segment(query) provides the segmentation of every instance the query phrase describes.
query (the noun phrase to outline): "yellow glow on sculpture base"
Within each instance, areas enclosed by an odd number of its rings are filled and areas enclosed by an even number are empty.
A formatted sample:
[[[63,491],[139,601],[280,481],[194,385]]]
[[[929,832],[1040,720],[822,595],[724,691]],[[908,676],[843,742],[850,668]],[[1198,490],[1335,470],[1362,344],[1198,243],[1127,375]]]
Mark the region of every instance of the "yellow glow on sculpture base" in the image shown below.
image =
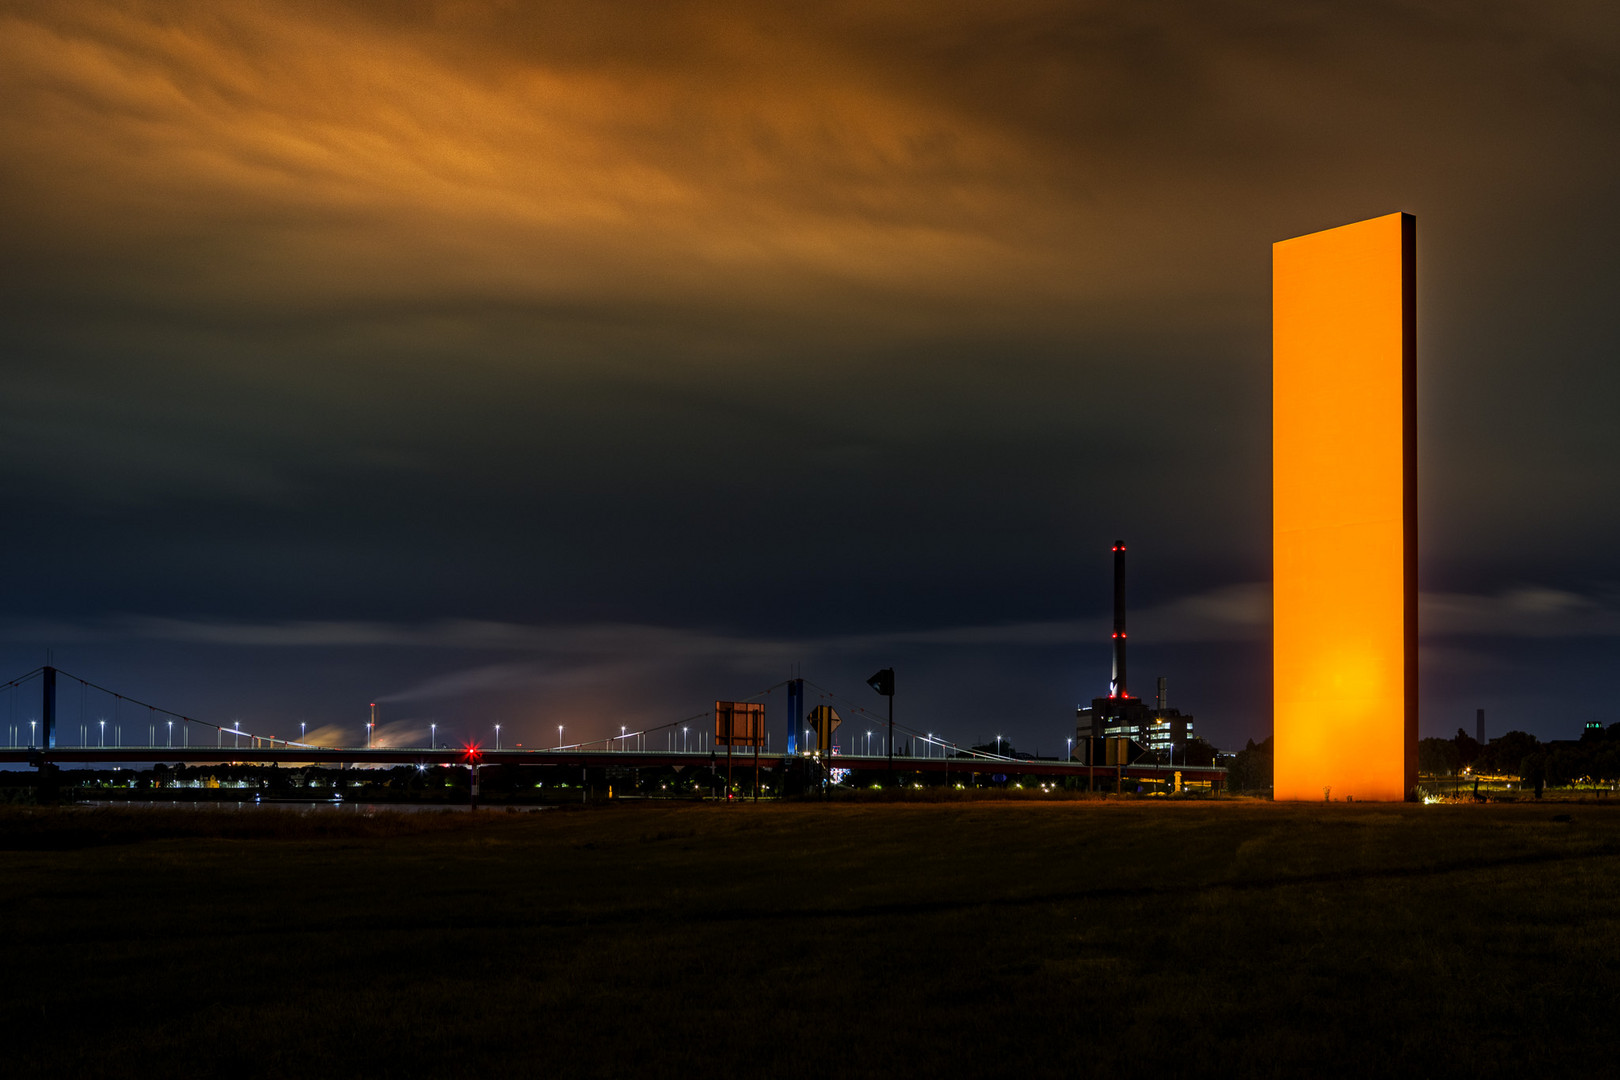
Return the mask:
[[[1273,248],[1274,316],[1274,798],[1281,800],[1405,800],[1416,783],[1414,307],[1414,218],[1395,214],[1277,243]]]

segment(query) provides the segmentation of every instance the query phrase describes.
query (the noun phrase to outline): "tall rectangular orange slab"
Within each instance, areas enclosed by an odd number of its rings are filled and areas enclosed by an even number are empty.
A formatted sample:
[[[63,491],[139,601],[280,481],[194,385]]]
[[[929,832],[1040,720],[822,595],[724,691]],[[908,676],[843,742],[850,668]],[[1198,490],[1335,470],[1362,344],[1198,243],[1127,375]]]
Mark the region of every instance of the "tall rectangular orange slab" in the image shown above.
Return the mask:
[[[1415,217],[1393,214],[1275,243],[1273,249],[1274,798],[1281,800],[1403,800],[1413,796],[1417,766],[1415,375]]]

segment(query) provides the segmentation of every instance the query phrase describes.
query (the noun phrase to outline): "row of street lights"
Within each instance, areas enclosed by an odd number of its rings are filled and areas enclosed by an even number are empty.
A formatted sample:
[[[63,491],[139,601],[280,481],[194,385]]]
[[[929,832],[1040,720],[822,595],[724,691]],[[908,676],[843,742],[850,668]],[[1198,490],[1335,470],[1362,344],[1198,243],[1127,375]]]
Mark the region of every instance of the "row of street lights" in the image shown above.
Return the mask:
[[[883,734],[869,729],[865,733],[864,754],[871,757],[873,736],[878,735],[878,752],[880,756],[887,751]],[[629,733],[626,725],[621,725],[621,734],[617,737],[622,751],[632,733],[638,739],[638,749],[644,749],[644,732]],[[681,752],[690,752],[690,726],[684,724],[681,729]],[[932,732],[926,735],[924,756],[932,758],[934,745],[939,745],[944,752],[944,744],[937,744]],[[437,722],[430,724],[430,747],[438,750],[437,733]],[[239,723],[232,729],[219,729],[220,738],[228,730],[232,733],[238,746],[242,733]],[[100,719],[99,724],[99,746],[105,748],[106,719]],[[373,719],[367,723],[367,748],[373,748],[374,712]],[[564,749],[565,725],[558,724],[557,750]],[[501,724],[497,723],[493,726],[496,751],[501,749]],[[33,745],[37,732],[37,719],[30,719],[29,746]],[[171,718],[167,723],[167,746],[172,747],[174,722]],[[300,722],[300,742],[307,741],[307,721]],[[1000,755],[1004,737],[996,735],[996,752]],[[115,738],[121,747],[121,728],[115,726]],[[1067,739],[1068,752],[1071,757],[1074,739]],[[811,729],[806,728],[803,734],[807,745]],[[699,752],[702,752],[703,739],[700,731]]]
[[[886,752],[882,734],[868,729],[865,733],[864,754],[872,756],[872,737],[877,734],[879,741],[878,754]],[[690,752],[690,727],[684,724],[681,729],[683,753]],[[936,741],[932,733],[927,733],[924,756],[932,757]],[[99,746],[105,748],[105,731],[107,722],[104,718],[99,720]],[[33,746],[37,735],[37,719],[30,719],[29,745]],[[438,750],[436,722],[430,724],[430,747]],[[496,751],[501,749],[501,723],[493,724]],[[239,722],[234,729],[219,729],[219,736],[230,730],[238,746],[241,732]],[[174,721],[170,718],[167,722],[167,746],[172,748]],[[618,739],[622,751],[630,734],[625,725],[621,725],[621,733]],[[557,749],[564,749],[565,726],[559,723]],[[1072,758],[1074,738],[1066,739],[1066,758]],[[307,722],[300,722],[300,743],[307,739]],[[996,753],[1001,755],[1004,738],[999,734],[995,737]],[[368,722],[368,749],[373,745],[372,734],[374,722]],[[638,749],[644,749],[644,732],[637,732]],[[121,747],[121,727],[115,726],[115,742]],[[804,737],[807,746],[811,729],[805,728]],[[16,739],[15,731],[21,729],[19,724],[13,731],[12,740]],[[943,754],[945,745],[937,743]],[[85,726],[81,725],[81,743]],[[699,753],[702,749],[701,731]]]

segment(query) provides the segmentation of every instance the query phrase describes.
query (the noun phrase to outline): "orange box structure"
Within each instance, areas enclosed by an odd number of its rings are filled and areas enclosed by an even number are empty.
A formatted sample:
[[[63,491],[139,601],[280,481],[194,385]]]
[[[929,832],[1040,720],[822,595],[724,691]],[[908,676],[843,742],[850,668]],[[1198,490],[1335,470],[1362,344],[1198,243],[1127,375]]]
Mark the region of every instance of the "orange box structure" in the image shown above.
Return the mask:
[[[1274,797],[1279,800],[1402,800],[1412,797],[1417,778],[1415,308],[1415,217],[1393,214],[1273,244],[1274,691]]]

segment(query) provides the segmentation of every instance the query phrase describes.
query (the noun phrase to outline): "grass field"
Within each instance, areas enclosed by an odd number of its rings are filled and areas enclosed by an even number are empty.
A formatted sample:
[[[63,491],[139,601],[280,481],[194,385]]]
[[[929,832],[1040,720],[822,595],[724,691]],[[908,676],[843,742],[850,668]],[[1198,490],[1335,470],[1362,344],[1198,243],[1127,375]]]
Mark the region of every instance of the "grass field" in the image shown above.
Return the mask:
[[[1189,804],[1097,802],[888,805],[634,805],[510,814],[65,809],[0,811],[0,914],[7,976],[0,998],[0,1070],[7,1076],[647,1076],[974,1075],[1508,1075],[1611,1068],[1620,962],[1620,810],[1603,805],[1293,806],[1244,801]]]

